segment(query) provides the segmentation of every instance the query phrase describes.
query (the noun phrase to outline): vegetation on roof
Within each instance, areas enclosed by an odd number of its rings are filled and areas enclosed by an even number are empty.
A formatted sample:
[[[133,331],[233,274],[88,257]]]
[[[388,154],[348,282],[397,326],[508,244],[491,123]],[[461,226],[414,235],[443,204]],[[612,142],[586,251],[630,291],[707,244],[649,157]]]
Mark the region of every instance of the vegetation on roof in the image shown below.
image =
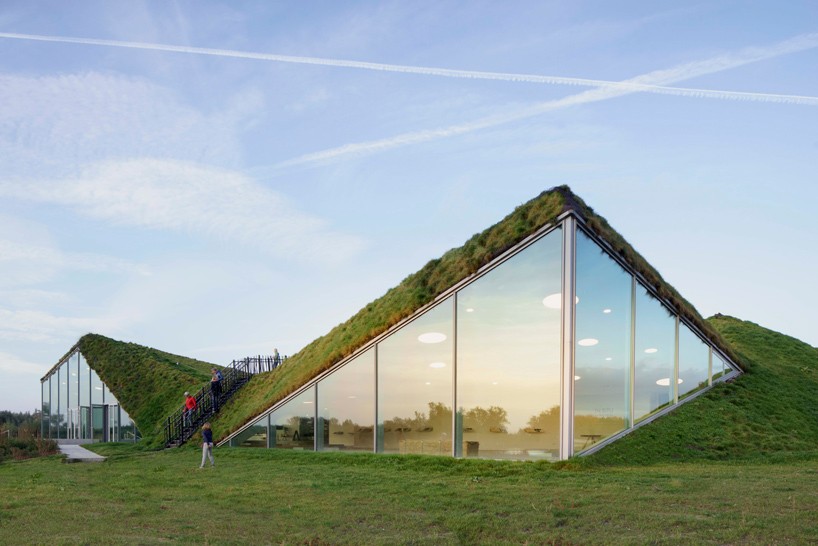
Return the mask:
[[[725,351],[729,357],[739,361],[711,326],[619,235],[599,216],[566,186],[559,186],[545,192],[517,208],[503,220],[470,238],[462,247],[450,250],[440,258],[430,261],[419,271],[409,276],[383,296],[369,304],[348,320],[314,341],[289,359],[285,365],[273,372],[256,377],[226,405],[214,421],[215,434],[221,438],[236,430],[305,383],[333,366],[362,346],[431,302],[454,285],[473,275],[481,268],[544,226],[554,223],[562,213],[572,210],[584,218],[587,227],[599,237],[609,242],[610,248],[642,275],[647,282],[680,313]]]
[[[814,451],[818,445],[818,350],[796,339],[770,330],[753,323],[718,314],[708,320],[733,347],[746,363],[746,373],[729,383],[721,384],[656,421],[646,425],[588,457],[590,463],[640,465],[673,461],[774,459]]]
[[[159,446],[164,439],[164,422],[166,417],[178,409],[183,402],[183,392],[197,390],[209,381],[213,364],[139,345],[115,340],[96,334],[87,334],[79,340],[78,347],[85,359],[111,391],[138,427],[146,444]]]

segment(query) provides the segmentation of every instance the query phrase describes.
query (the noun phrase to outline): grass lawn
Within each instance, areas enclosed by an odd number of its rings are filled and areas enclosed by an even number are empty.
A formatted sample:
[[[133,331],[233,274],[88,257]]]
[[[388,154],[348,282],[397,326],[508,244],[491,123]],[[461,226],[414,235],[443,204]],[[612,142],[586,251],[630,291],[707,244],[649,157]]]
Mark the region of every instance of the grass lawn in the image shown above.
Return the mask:
[[[303,452],[239,448],[216,448],[217,468],[198,470],[200,452],[192,447],[156,453],[128,445],[101,445],[93,448],[110,459],[98,464],[62,464],[57,457],[0,464],[0,544],[153,544],[174,542],[208,544],[788,544],[815,543],[818,531],[818,452],[784,454],[740,463],[708,461],[632,466],[602,466],[587,459],[556,464],[469,460],[435,457]]]

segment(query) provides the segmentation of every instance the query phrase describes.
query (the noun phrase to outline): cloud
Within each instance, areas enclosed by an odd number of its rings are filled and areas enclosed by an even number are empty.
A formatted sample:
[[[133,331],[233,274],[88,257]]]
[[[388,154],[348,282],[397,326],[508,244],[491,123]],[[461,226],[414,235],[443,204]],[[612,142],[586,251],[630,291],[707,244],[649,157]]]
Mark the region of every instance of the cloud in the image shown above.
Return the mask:
[[[222,49],[112,40],[10,33],[0,33],[0,38],[16,39],[115,47],[259,60],[401,73],[453,78],[504,81],[508,82],[599,87],[608,87],[630,92],[646,92],[705,98],[731,99],[818,105],[818,97],[813,97],[681,88],[663,86],[659,81],[652,83],[635,79],[620,81],[528,74],[479,71],[367,62],[341,59],[283,55]],[[818,47],[818,32],[796,36],[771,48],[749,48],[739,54],[765,58]]]
[[[5,309],[0,309],[0,339],[10,341],[50,342],[64,339],[71,332],[78,336],[89,331],[93,331],[100,323],[97,319],[70,317],[62,317],[43,312],[26,310],[16,311]]]
[[[48,371],[49,367],[44,365],[26,361],[9,353],[0,352],[0,370],[3,374],[26,375],[31,375],[41,377]]]
[[[619,82],[600,82],[599,87],[566,97],[487,117],[470,122],[436,129],[409,132],[382,139],[349,144],[300,156],[274,165],[273,170],[302,165],[319,164],[345,157],[356,157],[389,150],[404,146],[457,136],[533,117],[552,111],[572,106],[601,101],[641,91],[650,91],[674,95],[743,100],[760,100],[761,94],[665,87],[664,85],[704,75],[711,74],[791,53],[818,47],[818,34],[806,34],[764,48],[752,47],[702,60],[654,71]],[[776,102],[800,103],[792,97],[786,100],[780,96],[767,95],[767,98]],[[806,100],[803,104],[818,105],[818,97],[799,97]]]
[[[322,220],[299,211],[281,195],[266,188],[239,173],[189,162],[159,159],[101,161],[83,170],[77,177],[55,180],[24,183],[0,182],[0,196],[66,206],[87,216],[119,225],[206,235],[219,239],[236,242],[271,253],[315,262],[330,263],[338,262],[358,253],[364,244],[359,238],[333,232]]]
[[[145,80],[117,75],[89,72],[85,73],[37,77],[0,74],[0,154],[4,159],[4,176],[8,179],[21,172],[45,175],[70,172],[87,163],[115,157],[169,157],[196,160],[206,157],[211,164],[232,165],[238,162],[241,154],[237,126],[252,117],[253,111],[261,107],[261,95],[251,90],[241,91],[223,110],[207,115],[182,103],[174,92]]]

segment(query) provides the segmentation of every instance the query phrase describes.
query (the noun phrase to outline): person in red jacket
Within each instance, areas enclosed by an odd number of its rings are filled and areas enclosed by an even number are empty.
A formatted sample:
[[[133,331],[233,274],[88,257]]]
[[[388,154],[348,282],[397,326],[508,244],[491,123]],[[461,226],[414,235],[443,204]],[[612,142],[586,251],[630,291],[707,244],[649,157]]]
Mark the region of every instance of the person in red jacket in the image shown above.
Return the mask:
[[[191,396],[189,392],[185,392],[185,413],[184,411],[185,425],[186,427],[192,426],[192,417],[197,405],[195,398]]]

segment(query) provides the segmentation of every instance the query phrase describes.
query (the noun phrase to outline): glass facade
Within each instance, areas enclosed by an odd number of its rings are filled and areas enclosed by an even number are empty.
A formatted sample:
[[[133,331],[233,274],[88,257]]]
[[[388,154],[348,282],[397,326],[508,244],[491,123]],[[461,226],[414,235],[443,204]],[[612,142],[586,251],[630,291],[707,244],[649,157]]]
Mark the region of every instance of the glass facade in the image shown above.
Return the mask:
[[[575,359],[574,380],[574,451],[580,451],[627,428],[630,423],[631,331],[633,277],[586,235],[580,231],[577,236],[576,245]]]
[[[634,417],[637,421],[673,403],[674,397],[676,317],[643,287],[639,285],[636,292],[635,327]]]
[[[81,355],[76,348],[41,381],[42,388],[43,436],[51,439],[109,441],[137,441],[140,436],[135,425],[116,399]]]
[[[504,262],[461,290],[457,295],[457,419],[458,455],[502,459],[559,458],[560,399],[561,311],[552,302],[561,295],[562,251],[562,232],[557,229]]]
[[[323,450],[349,450],[527,460],[564,458],[601,446],[717,380],[739,371],[718,354],[629,270],[571,219],[521,246],[369,345],[364,351],[311,382],[306,390],[286,400],[230,438],[230,445]],[[575,293],[573,315],[563,312],[564,293]],[[572,291],[564,290],[563,282],[573,282]]]
[[[444,302],[429,310],[378,344],[378,451],[389,453],[425,453],[452,454],[453,361],[453,315],[452,298],[447,298]]]
[[[375,349],[370,349],[327,377],[317,385],[318,409],[318,429],[321,433],[316,436],[316,450],[334,450],[372,451],[374,446],[375,404],[374,396],[375,374]]]

